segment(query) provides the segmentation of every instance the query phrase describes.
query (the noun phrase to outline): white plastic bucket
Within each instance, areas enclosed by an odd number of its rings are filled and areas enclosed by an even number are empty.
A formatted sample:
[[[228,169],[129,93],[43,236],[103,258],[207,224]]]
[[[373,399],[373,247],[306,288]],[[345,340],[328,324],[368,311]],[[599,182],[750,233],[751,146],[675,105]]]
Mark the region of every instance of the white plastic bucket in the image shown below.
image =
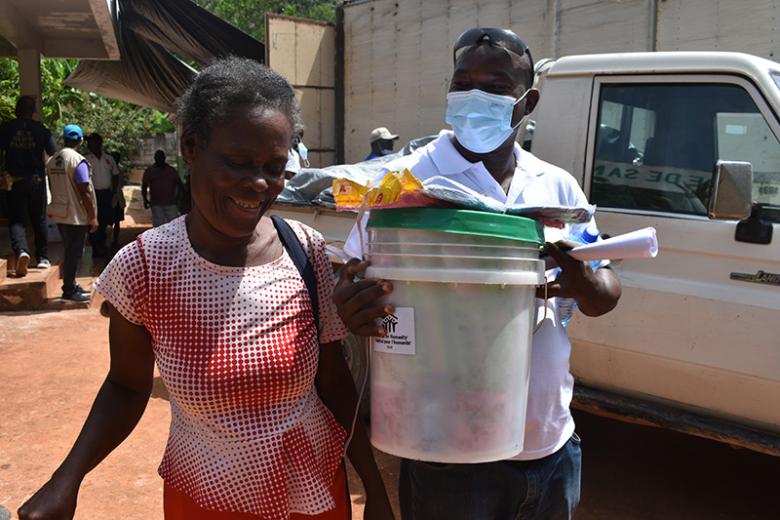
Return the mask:
[[[523,448],[534,311],[535,286],[544,282],[544,263],[538,260],[538,244],[498,238],[423,230],[380,227],[372,228],[369,222],[368,252],[371,264],[367,276],[392,280],[395,289],[387,299],[397,310],[385,325],[388,337],[372,339],[371,368],[371,441],[380,451],[415,460],[455,463],[478,463],[505,459],[517,455]]]

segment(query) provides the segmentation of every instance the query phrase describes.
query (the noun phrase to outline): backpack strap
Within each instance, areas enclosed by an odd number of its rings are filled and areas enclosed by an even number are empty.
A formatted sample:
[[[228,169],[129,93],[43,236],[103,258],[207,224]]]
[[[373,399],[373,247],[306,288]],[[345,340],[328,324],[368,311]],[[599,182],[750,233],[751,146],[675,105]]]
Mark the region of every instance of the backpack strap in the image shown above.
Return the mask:
[[[288,253],[303,279],[311,300],[315,324],[319,335],[319,303],[315,270],[312,263],[297,236],[289,224],[281,217],[274,215],[271,218],[283,246]]]

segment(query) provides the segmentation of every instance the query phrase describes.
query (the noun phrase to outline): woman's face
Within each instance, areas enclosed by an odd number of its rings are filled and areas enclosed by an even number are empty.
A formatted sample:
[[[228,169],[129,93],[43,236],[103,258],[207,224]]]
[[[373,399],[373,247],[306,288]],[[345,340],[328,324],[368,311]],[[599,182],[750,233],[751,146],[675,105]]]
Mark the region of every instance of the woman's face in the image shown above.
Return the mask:
[[[196,134],[185,135],[182,139],[182,155],[191,169],[191,186],[194,209],[217,231],[231,238],[251,237],[258,222],[283,189],[285,178],[284,170],[288,157],[287,151],[290,145],[292,129],[288,119],[283,113],[275,109],[253,109],[237,108],[229,121],[211,129],[209,140],[204,140]]]

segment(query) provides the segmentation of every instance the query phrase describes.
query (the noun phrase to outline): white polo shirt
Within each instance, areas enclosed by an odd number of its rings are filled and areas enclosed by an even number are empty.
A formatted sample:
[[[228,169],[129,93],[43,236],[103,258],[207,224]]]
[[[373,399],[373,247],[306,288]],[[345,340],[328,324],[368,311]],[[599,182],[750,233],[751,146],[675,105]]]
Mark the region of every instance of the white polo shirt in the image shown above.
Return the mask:
[[[470,163],[457,151],[452,142],[453,132],[444,129],[435,140],[411,154],[388,163],[384,172],[407,168],[421,181],[437,175],[445,176],[502,203],[520,203],[544,205],[584,206],[588,200],[574,178],[566,171],[539,159],[515,144],[516,169],[507,194],[481,163]],[[566,330],[562,325],[557,308],[557,298],[548,300],[547,317],[534,335],[529,390],[524,451],[515,460],[535,460],[554,453],[564,445],[574,432],[574,422],[569,408],[572,397],[574,379],[568,370],[571,347]],[[357,231],[354,227],[343,249],[351,257],[361,257],[360,243]],[[537,315],[540,322],[544,315],[544,301],[537,299]],[[581,232],[587,224],[574,226],[573,232]],[[552,280],[556,271],[547,271],[548,279]]]
[[[112,187],[112,176],[118,176],[119,172],[118,168],[112,156],[103,152],[100,158],[90,152],[85,155],[86,160],[88,161],[92,169],[94,190],[110,190]]]

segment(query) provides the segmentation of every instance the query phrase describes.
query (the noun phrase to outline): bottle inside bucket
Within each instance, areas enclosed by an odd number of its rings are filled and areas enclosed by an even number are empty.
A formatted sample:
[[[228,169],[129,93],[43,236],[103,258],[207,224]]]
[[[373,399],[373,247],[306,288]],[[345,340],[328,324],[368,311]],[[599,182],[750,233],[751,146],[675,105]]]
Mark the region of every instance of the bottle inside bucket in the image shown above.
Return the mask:
[[[543,236],[541,226],[533,220],[505,215],[458,210],[419,208],[373,211],[368,224],[369,276],[393,280],[394,290],[387,300],[397,311],[382,322],[388,335],[372,340],[371,375],[371,442],[382,451],[412,459],[438,462],[471,463],[501,460],[522,452],[528,386],[536,285],[544,281],[544,263],[538,259]]]

